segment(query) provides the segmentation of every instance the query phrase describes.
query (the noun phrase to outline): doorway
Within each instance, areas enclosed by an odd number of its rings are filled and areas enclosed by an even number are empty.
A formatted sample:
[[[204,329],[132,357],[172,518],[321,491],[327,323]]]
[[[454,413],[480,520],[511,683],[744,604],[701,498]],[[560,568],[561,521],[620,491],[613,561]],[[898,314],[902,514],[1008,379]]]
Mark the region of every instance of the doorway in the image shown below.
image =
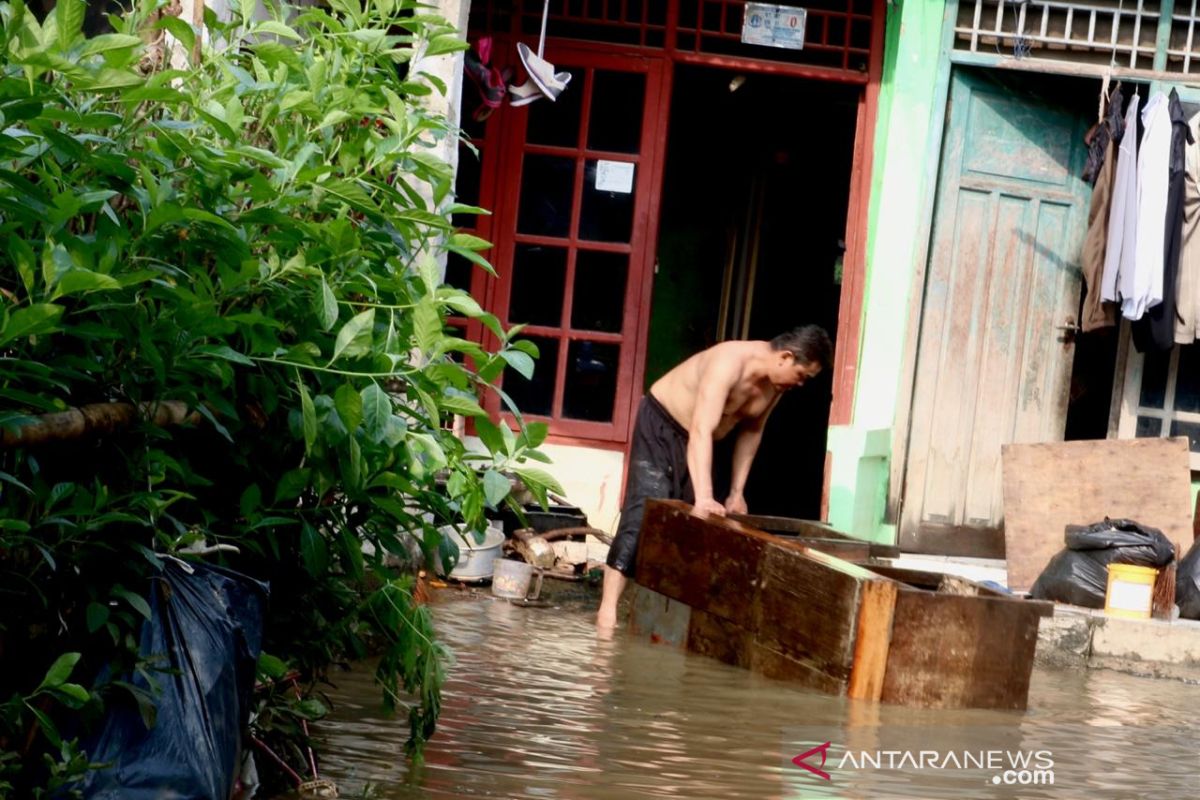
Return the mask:
[[[1084,132],[1095,113],[1094,96],[1072,78],[1033,77],[957,69],[952,76],[928,268],[926,272],[903,491],[900,543],[905,550],[955,555],[1003,557],[1001,450],[1004,443],[1061,441],[1066,433],[1073,364],[1081,381],[1088,379],[1087,362],[1105,360],[1099,347],[1076,366],[1074,326],[1081,294],[1080,247],[1084,235],[1090,191],[1080,176],[1085,158]],[[1076,413],[1075,436],[1089,433],[1089,414]],[[1103,400],[1103,390],[1091,393]]]
[[[689,355],[726,339],[767,339],[802,324],[819,324],[836,340],[843,251],[860,87],[774,75],[680,65],[674,70],[644,389]],[[771,417],[745,492],[751,513],[817,519],[820,513],[833,370],[826,370],[821,376],[785,396]],[[732,442],[727,440],[714,458],[716,488],[727,487]]]

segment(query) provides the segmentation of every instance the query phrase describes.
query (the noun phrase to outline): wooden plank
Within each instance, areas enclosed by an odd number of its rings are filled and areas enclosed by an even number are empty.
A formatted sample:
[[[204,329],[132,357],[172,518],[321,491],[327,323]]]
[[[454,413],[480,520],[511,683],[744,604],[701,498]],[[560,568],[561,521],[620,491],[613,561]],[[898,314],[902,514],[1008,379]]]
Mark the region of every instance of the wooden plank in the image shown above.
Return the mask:
[[[852,698],[877,701],[881,698],[887,665],[898,585],[889,581],[872,581],[864,585],[857,621],[853,664],[846,695]]]
[[[686,605],[639,585],[635,587],[635,591],[630,618],[630,630],[633,634],[647,638],[652,642],[666,644],[679,648],[687,647],[691,609]]]
[[[757,579],[763,554],[771,539],[768,535],[718,517],[709,518],[696,512],[687,504],[677,501],[651,501],[647,503],[638,549],[637,583],[694,608],[732,620],[746,628],[752,628],[753,613],[751,588]],[[733,531],[744,535],[730,535]]]
[[[691,608],[687,644],[687,649],[692,652],[714,658],[725,663],[745,668],[751,668],[751,645],[754,639],[750,632],[731,621],[709,613]]]
[[[898,558],[901,552],[899,547],[870,542],[840,531],[823,522],[774,516],[732,514],[730,518],[740,523],[764,532],[780,536],[796,537],[802,539],[805,545],[853,561],[859,559],[847,545],[851,543],[869,548],[867,557],[882,558]]]
[[[901,591],[897,593],[887,667],[881,698],[883,702],[934,708],[964,708],[1025,709],[1038,629],[1039,606],[1038,602]]]
[[[808,552],[783,543],[769,548],[764,558],[756,602],[755,641],[763,648],[795,660],[828,678],[838,689],[838,693],[844,692],[853,665],[855,628],[862,587],[869,577],[837,568],[838,559],[816,552]]]
[[[1101,440],[1038,444],[1010,444],[1003,448],[1005,531],[1009,588],[1020,591],[1028,590],[1052,556],[1064,547],[1064,533],[1066,524],[1088,525],[1108,517],[1131,519],[1159,529],[1179,548],[1191,538],[1193,524],[1188,439],[1179,437],[1166,439]]]

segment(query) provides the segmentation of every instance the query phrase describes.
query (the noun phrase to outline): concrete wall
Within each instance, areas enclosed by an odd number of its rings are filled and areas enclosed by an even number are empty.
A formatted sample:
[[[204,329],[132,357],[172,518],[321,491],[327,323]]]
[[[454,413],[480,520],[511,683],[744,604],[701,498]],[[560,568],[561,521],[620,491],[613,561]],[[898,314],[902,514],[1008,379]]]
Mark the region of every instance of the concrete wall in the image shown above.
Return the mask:
[[[914,283],[928,234],[928,217],[936,173],[927,158],[940,109],[936,107],[939,79],[944,79],[940,55],[945,7],[943,0],[907,0],[889,5],[878,118],[876,127],[867,244],[867,278],[863,310],[863,323],[852,424],[830,427],[831,478],[828,521],[839,528],[876,541],[894,542],[895,526],[884,523],[893,431],[897,410],[910,387],[901,385],[910,314],[921,288]]]

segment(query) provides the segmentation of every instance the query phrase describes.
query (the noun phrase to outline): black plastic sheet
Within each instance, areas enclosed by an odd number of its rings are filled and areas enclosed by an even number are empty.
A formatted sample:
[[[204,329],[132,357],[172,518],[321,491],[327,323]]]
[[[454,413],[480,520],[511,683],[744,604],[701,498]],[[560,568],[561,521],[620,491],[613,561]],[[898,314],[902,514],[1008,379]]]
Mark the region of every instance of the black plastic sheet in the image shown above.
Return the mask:
[[[81,790],[87,800],[227,800],[233,793],[241,759],[243,733],[248,723],[257,661],[261,649],[263,618],[268,592],[267,585],[219,567],[168,559],[161,575],[151,582],[151,619],[143,625],[140,644],[141,656],[154,662],[159,669],[151,672],[155,686],[139,675],[131,683],[155,694],[157,711],[156,723],[148,729],[133,701],[113,705],[97,740],[87,747],[91,760],[112,765],[89,774]]]
[[[1174,559],[1174,547],[1160,530],[1126,519],[1107,520],[1087,526],[1067,526],[1065,537],[1067,547],[1052,558],[1029,592],[1035,598],[1093,608],[1104,608],[1107,589],[1108,565],[1112,563],[1162,568]]]
[[[1200,541],[1196,541],[1179,563],[1176,578],[1176,603],[1179,607],[1181,617],[1189,619],[1200,619]]]

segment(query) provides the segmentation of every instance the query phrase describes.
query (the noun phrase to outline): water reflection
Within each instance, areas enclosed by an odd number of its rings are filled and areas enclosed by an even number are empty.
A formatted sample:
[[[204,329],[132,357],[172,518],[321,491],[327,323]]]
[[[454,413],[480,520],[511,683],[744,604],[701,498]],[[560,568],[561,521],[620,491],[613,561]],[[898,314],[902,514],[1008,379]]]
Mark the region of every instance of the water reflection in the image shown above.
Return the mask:
[[[414,773],[401,755],[407,721],[383,715],[367,667],[340,676],[332,718],[320,725],[325,744],[324,772],[349,794],[372,782],[380,800],[422,797],[663,798],[887,798],[1194,797],[1200,788],[1200,730],[1193,721],[1200,704],[1200,687],[1099,672],[1034,672],[1029,712],[931,711],[848,701],[811,693],[703,658],[638,641],[620,632],[611,641],[598,640],[589,614],[561,609],[520,608],[499,601],[452,599],[434,607],[440,632],[458,655],[444,694],[442,719],[423,768]],[[991,771],[837,769],[846,752],[890,750],[1051,752],[1055,785],[1007,787],[990,783]],[[828,783],[791,764],[790,757],[830,739]]]

